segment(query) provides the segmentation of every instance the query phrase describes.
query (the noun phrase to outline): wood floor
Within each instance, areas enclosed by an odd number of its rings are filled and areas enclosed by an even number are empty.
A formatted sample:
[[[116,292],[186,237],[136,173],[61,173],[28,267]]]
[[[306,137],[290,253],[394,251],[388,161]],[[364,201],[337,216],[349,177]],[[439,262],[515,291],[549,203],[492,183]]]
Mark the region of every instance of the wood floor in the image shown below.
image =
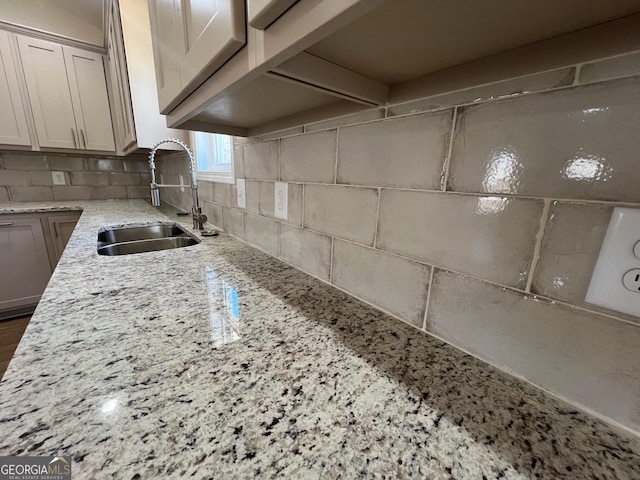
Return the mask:
[[[6,370],[16,348],[27,326],[31,316],[26,316],[8,320],[0,321],[0,379],[2,378]]]

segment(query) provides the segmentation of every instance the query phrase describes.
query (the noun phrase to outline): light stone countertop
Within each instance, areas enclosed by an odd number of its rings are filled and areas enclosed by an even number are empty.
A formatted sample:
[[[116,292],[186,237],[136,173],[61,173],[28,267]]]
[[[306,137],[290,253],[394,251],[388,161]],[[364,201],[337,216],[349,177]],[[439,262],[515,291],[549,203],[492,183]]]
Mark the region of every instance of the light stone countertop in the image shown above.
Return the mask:
[[[140,199],[136,201],[60,202],[0,206],[0,212],[84,208],[84,212],[0,385],[0,455],[72,455],[74,479],[112,478],[267,478],[322,479],[380,478],[479,479],[580,478],[640,479],[640,439],[621,433],[526,384],[388,316],[227,235],[204,239],[200,245],[167,251],[114,257],[96,255],[96,233],[100,226],[144,221],[173,220]]]

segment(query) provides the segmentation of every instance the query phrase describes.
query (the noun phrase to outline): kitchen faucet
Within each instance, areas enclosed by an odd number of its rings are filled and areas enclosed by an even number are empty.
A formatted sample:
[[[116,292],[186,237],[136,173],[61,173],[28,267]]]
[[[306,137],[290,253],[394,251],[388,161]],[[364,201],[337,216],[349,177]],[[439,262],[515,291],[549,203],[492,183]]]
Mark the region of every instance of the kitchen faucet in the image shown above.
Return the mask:
[[[156,207],[160,206],[160,196],[159,187],[167,188],[166,187],[182,188],[186,185],[180,185],[160,184],[156,183],[156,179],[155,172],[156,168],[155,163],[155,154],[160,145],[167,143],[174,143],[182,147],[189,157],[189,167],[191,180],[192,200],[192,209],[193,229],[203,230],[203,224],[207,221],[207,217],[203,214],[199,203],[197,191],[197,183],[195,169],[195,159],[189,147],[183,142],[177,139],[168,138],[160,141],[153,146],[149,156],[149,162],[151,173],[151,197],[152,205]]]

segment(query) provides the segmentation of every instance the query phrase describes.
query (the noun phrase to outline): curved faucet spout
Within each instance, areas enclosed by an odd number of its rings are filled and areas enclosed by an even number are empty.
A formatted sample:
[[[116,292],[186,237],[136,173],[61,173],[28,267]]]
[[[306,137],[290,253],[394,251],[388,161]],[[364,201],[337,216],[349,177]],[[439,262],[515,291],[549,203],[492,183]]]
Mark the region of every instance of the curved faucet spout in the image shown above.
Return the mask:
[[[191,181],[192,199],[193,201],[192,206],[193,228],[202,230],[207,218],[203,213],[199,204],[197,189],[198,190],[196,175],[195,159],[190,149],[185,143],[178,139],[173,138],[169,138],[160,141],[155,144],[152,149],[149,156],[149,164],[151,172],[151,197],[152,205],[157,207],[160,206],[160,188],[175,187],[185,187],[181,185],[157,184],[155,172],[156,172],[155,157],[156,152],[161,145],[168,143],[173,143],[179,145],[187,153],[189,160],[189,170]]]

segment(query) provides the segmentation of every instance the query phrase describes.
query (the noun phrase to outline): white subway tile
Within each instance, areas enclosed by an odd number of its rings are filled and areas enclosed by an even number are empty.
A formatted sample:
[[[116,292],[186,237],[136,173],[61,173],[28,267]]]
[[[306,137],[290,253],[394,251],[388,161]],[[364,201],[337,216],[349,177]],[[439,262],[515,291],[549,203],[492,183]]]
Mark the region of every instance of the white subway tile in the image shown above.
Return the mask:
[[[404,320],[420,328],[422,327],[424,313],[426,302],[430,271],[429,267],[382,252],[339,240],[334,240],[332,283],[358,297],[382,308]]]
[[[245,238],[245,213],[242,211],[230,208],[224,207],[222,209],[223,223],[223,227],[225,231],[232,235],[244,240]]]
[[[580,70],[579,79],[580,83],[590,83],[637,75],[640,75],[640,52],[633,53],[583,65]]]
[[[284,260],[313,275],[329,282],[331,251],[331,238],[308,230],[285,224],[280,224],[280,257]]]
[[[449,136],[452,125],[452,110],[437,113],[386,120],[341,128],[339,133],[337,183],[358,185],[432,189],[440,189],[442,169],[449,144]]]
[[[302,206],[303,188],[302,184],[289,183],[288,188],[288,217],[287,222],[294,225],[302,226]],[[274,213],[275,207],[275,186],[274,182],[260,182],[260,214],[272,218],[276,218]]]
[[[529,75],[448,93],[388,107],[388,116],[411,114],[465,104],[484,102],[521,94],[542,91],[572,85],[575,74],[575,67],[563,69]]]
[[[252,143],[244,145],[243,161],[245,178],[249,179],[264,180],[277,180],[278,176],[278,140]]]
[[[377,189],[353,187],[307,184],[305,188],[304,209],[304,226],[323,233],[354,241],[366,245],[373,245],[376,226],[376,218],[378,194]]]
[[[245,220],[246,238],[247,242],[253,244],[275,256],[279,255],[279,223],[257,215],[247,214]]]
[[[532,292],[594,310],[616,315],[631,321],[640,323],[640,318],[627,315],[590,304],[584,301],[599,252],[606,233],[612,212],[614,207],[610,205],[564,202],[557,201],[551,205],[549,216],[541,246],[540,256],[533,279]]]
[[[536,236],[543,207],[543,201],[502,197],[488,197],[443,193],[382,190],[380,205],[377,247],[381,249],[506,285],[524,288],[534,250]]]
[[[640,123],[640,77],[529,96],[464,108],[458,115],[453,152],[449,173],[449,188],[455,191],[517,194],[560,198],[629,201],[640,201],[640,170],[637,166],[640,137],[637,133],[637,127]]]
[[[374,120],[385,118],[385,112],[384,108],[375,108],[354,114],[310,124],[305,127],[306,132],[310,132],[322,130],[361,123]]]
[[[299,135],[281,140],[280,151],[280,178],[284,181],[298,181],[322,183],[334,183],[336,155],[336,129],[309,134]]]
[[[637,349],[640,344],[640,328],[627,323],[523,294],[446,271],[436,270],[431,290],[427,322],[427,330],[480,357],[527,379],[540,386],[640,432],[640,356]]]

